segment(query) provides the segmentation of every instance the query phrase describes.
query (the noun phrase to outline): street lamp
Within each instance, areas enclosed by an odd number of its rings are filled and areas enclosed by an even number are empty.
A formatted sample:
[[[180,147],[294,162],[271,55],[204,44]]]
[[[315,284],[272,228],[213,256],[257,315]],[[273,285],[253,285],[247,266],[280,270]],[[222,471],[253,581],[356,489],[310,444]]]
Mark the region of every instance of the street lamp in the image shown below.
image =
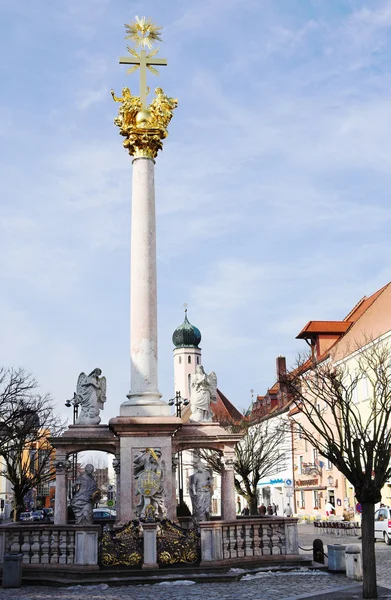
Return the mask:
[[[179,505],[183,505],[183,466],[182,451],[178,451],[178,477],[179,499]],[[190,404],[188,399],[183,399],[179,391],[177,391],[175,397],[169,400],[168,403],[171,406],[175,405],[176,409],[176,416],[181,417],[182,410],[182,406],[186,406]]]
[[[177,417],[181,417],[182,407],[182,405],[185,406],[189,405],[189,400],[187,399],[183,399],[179,391],[177,391],[176,394],[175,398],[170,399],[167,403],[171,406],[175,405],[176,409],[176,415]]]
[[[78,415],[79,411],[79,407],[81,403],[80,398],[75,392],[71,400],[66,400],[65,406],[69,408],[73,405],[73,425],[75,425]],[[73,453],[72,458],[72,483],[74,483],[77,478],[77,453]]]

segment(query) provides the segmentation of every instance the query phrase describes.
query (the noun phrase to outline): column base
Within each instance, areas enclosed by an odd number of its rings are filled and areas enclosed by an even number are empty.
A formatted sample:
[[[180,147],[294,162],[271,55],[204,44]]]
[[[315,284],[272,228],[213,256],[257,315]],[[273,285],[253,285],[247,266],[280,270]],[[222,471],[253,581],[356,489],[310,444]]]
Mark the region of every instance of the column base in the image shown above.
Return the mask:
[[[160,399],[161,395],[158,391],[154,392],[131,392],[131,390],[127,396],[128,400],[122,403],[120,409],[120,416],[143,417],[148,416],[154,417],[159,416],[171,416],[170,406],[165,402]]]

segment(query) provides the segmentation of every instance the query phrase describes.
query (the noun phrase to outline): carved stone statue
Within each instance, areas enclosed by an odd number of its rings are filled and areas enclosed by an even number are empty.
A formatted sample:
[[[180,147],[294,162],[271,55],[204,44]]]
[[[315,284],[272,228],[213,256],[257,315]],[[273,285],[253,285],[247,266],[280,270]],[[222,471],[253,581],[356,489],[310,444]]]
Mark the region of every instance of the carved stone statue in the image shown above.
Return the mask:
[[[167,513],[164,501],[164,492],[165,466],[164,462],[161,458],[161,450],[157,448],[146,448],[137,452],[133,460],[134,474],[136,482],[136,495],[140,497],[135,512],[140,518],[144,518],[153,512],[156,516],[164,518]]]
[[[87,464],[83,474],[74,482],[73,487],[74,494],[70,503],[75,516],[75,525],[87,525],[93,523],[93,505],[100,495],[97,484],[92,475],[94,468],[92,464]]]
[[[217,400],[217,378],[215,372],[212,371],[209,375],[206,374],[203,367],[200,364],[196,369],[196,373],[190,377],[190,406],[192,414],[190,420],[192,422],[208,422],[212,421],[213,413],[211,409],[211,403],[215,403]]]
[[[212,470],[207,468],[200,460],[195,466],[197,471],[189,477],[189,492],[192,504],[193,514],[193,519],[197,522],[210,520],[210,513],[211,499],[213,492],[213,483]]]
[[[74,401],[76,400],[80,408],[80,413],[75,423],[83,425],[96,425],[100,423],[101,419],[99,415],[100,410],[104,409],[104,404],[106,400],[106,377],[100,377],[102,370],[96,367],[87,377],[83,371],[79,376],[77,384],[76,397]]]

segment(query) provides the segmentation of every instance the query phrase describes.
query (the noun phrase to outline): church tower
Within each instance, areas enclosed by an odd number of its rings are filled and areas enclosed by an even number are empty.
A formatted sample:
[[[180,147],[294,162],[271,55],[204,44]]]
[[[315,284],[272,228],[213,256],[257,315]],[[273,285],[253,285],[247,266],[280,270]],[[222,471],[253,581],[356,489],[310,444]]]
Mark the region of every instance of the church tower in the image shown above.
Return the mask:
[[[183,323],[177,327],[173,334],[172,339],[174,346],[174,381],[175,393],[179,391],[183,399],[190,399],[190,376],[195,373],[197,365],[201,365],[201,350],[198,345],[201,341],[201,334],[198,328],[194,326],[188,321],[187,314],[187,308],[185,308],[185,317]]]

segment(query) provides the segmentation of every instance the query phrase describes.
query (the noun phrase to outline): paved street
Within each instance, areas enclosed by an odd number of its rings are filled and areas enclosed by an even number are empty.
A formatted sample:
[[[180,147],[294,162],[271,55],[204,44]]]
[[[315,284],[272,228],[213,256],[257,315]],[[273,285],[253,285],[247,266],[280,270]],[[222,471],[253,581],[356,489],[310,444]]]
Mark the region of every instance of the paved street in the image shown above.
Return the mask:
[[[151,585],[110,587],[106,584],[91,586],[72,586],[67,588],[27,587],[20,589],[0,589],[0,600],[145,600],[197,600],[203,598],[210,600],[287,600],[303,594],[309,595],[325,591],[337,590],[352,583],[343,575],[330,574],[326,572],[314,572],[307,569],[275,573],[264,572],[244,576],[240,581],[232,583],[209,583],[195,584],[191,582],[163,583]],[[313,525],[299,525],[300,545],[304,548],[311,548],[313,539],[321,537],[325,543],[360,543],[355,536],[319,536],[319,530],[314,530]],[[378,567],[379,584],[390,588],[390,596],[385,596],[391,600],[391,548],[378,541],[376,548]],[[301,554],[311,555],[311,553],[301,550]]]

